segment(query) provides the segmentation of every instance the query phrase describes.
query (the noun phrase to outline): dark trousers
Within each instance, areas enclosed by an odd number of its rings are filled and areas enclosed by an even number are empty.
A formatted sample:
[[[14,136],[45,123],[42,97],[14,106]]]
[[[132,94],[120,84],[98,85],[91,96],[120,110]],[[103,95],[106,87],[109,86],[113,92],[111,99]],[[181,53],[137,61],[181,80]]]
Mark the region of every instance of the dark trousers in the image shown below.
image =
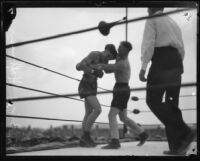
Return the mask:
[[[147,81],[147,91],[146,102],[150,109],[165,126],[166,134],[168,141],[170,151],[171,150],[176,150],[181,147],[181,142],[183,141],[190,131],[190,129],[184,122],[182,117],[182,113],[178,106],[179,104],[179,98],[181,83],[181,74],[183,73],[183,69],[182,60],[179,54],[175,48],[169,47],[158,47],[160,48],[155,48],[154,55],[152,59],[152,63],[148,74]],[[166,98],[163,100],[164,93]]]

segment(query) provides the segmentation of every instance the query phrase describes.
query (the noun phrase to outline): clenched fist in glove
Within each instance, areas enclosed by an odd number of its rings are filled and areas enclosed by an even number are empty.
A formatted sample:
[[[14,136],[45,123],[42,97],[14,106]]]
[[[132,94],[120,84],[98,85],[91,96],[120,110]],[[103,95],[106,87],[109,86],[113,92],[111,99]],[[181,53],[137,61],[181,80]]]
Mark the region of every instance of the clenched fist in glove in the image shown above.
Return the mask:
[[[92,69],[91,72],[92,74],[99,78],[102,78],[104,73],[103,72],[103,71],[96,69]]]

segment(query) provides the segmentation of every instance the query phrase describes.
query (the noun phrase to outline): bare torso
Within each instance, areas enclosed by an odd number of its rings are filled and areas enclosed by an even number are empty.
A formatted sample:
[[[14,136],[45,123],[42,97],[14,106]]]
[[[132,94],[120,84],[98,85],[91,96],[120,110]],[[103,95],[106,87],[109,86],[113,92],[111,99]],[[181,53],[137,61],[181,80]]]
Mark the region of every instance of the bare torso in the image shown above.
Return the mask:
[[[128,83],[130,79],[130,75],[131,71],[130,64],[128,58],[125,59],[123,60],[124,59],[116,60],[116,63],[120,63],[120,69],[116,70],[115,73],[115,78],[117,83]]]

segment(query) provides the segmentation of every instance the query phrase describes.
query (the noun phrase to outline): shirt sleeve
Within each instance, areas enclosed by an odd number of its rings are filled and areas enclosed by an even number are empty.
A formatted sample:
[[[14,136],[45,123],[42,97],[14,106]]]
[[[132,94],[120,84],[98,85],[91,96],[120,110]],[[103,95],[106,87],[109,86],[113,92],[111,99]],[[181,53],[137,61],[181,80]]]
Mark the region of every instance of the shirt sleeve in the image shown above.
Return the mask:
[[[180,33],[181,37],[180,42],[181,44],[179,48],[178,46],[178,51],[180,52],[182,59],[183,60],[184,60],[185,52],[184,45],[182,37],[182,33]],[[181,31],[180,30],[180,32],[181,32]]]
[[[76,65],[77,70],[81,70],[85,72],[90,72],[91,71],[91,67],[90,66],[92,62],[95,58],[96,57],[95,54],[96,56],[95,52],[92,52],[80,62]]]
[[[156,35],[156,28],[155,24],[156,25],[154,21],[152,20],[147,20],[145,24],[145,27],[143,35],[143,39],[141,49],[141,53],[142,69],[145,70],[146,70],[147,66],[151,59],[153,55],[154,51]]]
[[[176,40],[175,43],[176,41],[175,46],[178,50],[180,55],[181,55],[183,61],[185,55],[185,51],[183,39],[182,34],[181,28],[172,20],[173,23],[177,26],[177,30],[175,30],[177,33],[173,35],[177,35],[178,36],[174,39]]]

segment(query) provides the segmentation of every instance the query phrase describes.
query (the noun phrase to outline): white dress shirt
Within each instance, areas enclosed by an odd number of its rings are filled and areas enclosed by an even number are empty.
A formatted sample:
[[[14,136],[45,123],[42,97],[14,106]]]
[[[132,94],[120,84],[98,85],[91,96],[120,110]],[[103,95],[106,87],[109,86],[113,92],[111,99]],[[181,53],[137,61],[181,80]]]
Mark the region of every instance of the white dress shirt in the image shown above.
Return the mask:
[[[160,47],[171,46],[177,48],[180,55],[181,55],[182,59],[184,59],[185,52],[182,37],[182,33],[180,28],[170,17],[166,16],[146,20],[145,27],[143,37],[142,45],[141,49],[141,53],[142,69],[145,70],[146,70],[148,63],[150,62],[154,52],[154,47]],[[162,13],[162,11],[158,11],[154,14],[158,14]]]

